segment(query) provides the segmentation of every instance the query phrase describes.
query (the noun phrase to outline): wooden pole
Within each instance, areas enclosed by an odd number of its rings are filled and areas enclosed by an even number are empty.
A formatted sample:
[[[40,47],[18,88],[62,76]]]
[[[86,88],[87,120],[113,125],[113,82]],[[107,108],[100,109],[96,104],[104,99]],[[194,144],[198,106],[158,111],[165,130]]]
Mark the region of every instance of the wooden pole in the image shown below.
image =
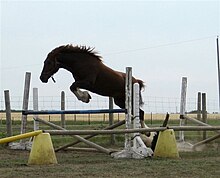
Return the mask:
[[[180,111],[180,126],[184,126],[185,124],[185,119],[184,119],[186,107],[186,99],[187,83],[187,79],[186,77],[182,77],[182,81],[181,96]],[[179,134],[179,141],[183,142],[184,140],[184,131],[180,131]]]
[[[64,111],[60,110],[46,110],[38,111],[28,110],[22,111],[22,114],[25,115],[37,114],[41,115],[45,115],[60,114],[93,114],[110,113],[126,113],[126,110],[124,109],[115,109],[111,110],[107,109],[99,109],[95,110],[62,110]]]
[[[126,124],[126,129],[131,129],[132,127],[131,117],[132,111],[132,96],[131,98],[132,94],[132,68],[130,67],[126,67],[126,75],[125,92],[126,90],[125,97],[126,95],[125,106],[125,107],[127,111],[126,116],[125,120],[126,118],[125,126]],[[132,142],[132,137],[131,139],[132,135],[128,133],[126,134],[125,135],[125,150],[131,150]]]
[[[201,92],[198,92],[197,105],[197,119],[200,120],[201,120]]]
[[[28,110],[28,106],[29,96],[30,86],[31,74],[30,72],[26,72],[25,77],[24,91],[23,98],[23,105],[22,110]],[[27,115],[23,115],[22,113],[21,128],[21,134],[26,133],[27,123]]]
[[[219,51],[219,42],[218,37],[219,39],[218,35],[216,39],[217,53],[217,61],[218,75],[218,82],[219,96],[219,112],[220,110],[220,66]]]
[[[65,93],[63,90],[61,93],[61,110],[65,110]],[[61,114],[61,126],[62,128],[66,128],[65,119],[65,114]]]
[[[109,154],[111,153],[111,151],[101,146],[89,141],[82,137],[76,134],[75,134],[71,136],[73,136],[73,137],[82,142],[100,151],[104,153]],[[56,129],[59,129],[61,131],[69,131],[65,129],[60,126],[56,125],[52,123],[38,118],[37,120],[43,123]]]
[[[185,120],[186,119],[197,124],[201,126],[205,126],[212,127],[212,126],[206,123],[203,123],[203,122],[196,119],[185,116]],[[218,133],[220,133],[220,131],[215,131]]]
[[[49,133],[52,135],[80,135],[99,134],[116,134],[133,133],[137,132],[140,133],[151,132],[164,131],[168,129],[172,129],[175,131],[197,131],[201,130],[212,131],[220,130],[220,126],[170,126],[169,128],[165,127],[144,128],[132,129],[124,129],[106,130],[44,130],[45,133]]]
[[[34,111],[38,111],[38,88],[33,88],[33,109]],[[38,114],[36,114],[32,117],[34,117],[34,128],[35,132],[37,130],[39,130],[39,123],[40,122],[36,121],[36,119],[38,116]]]
[[[10,99],[9,90],[5,90],[4,93],[5,98],[5,102],[6,118],[6,128],[7,126],[6,130],[7,134],[6,133],[7,137],[13,136],[12,135],[12,127],[11,116],[11,112]]]
[[[201,99],[201,92],[198,92],[197,101],[197,120],[201,121],[201,104],[202,106]],[[201,136],[201,131],[198,131],[198,135]]]
[[[114,117],[113,113],[109,113],[109,124],[110,126],[114,124]],[[113,98],[111,97],[109,97],[109,109],[112,110],[113,110]],[[110,137],[110,144],[114,145],[115,143],[115,136],[113,133]]]
[[[209,143],[210,142],[216,139],[220,138],[220,134],[218,134],[216,135],[211,137],[201,141],[202,142],[199,142],[193,145],[193,149],[194,148],[203,144]]]
[[[64,149],[77,144],[81,142],[82,141],[78,140],[76,141],[75,141],[71,143],[67,144],[56,149],[55,150],[56,152]],[[110,126],[108,126],[105,128],[104,129],[104,130],[108,130],[113,129],[122,125],[125,124],[125,120],[121,120],[123,121],[120,121]],[[89,139],[93,137],[99,135],[97,134],[91,134],[93,135],[89,135],[83,138],[88,139]]]
[[[134,117],[133,122],[133,127],[132,127],[133,129],[140,128],[141,128],[140,120],[139,115],[140,105],[139,107],[140,103],[139,105],[140,101],[139,99],[140,93],[139,93],[140,91],[139,84],[135,83],[133,86],[133,119]],[[138,148],[138,140],[134,138],[137,136],[139,136],[139,133],[133,133],[133,135],[132,135],[134,139],[133,142],[133,146],[134,148]]]
[[[206,93],[202,93],[202,119],[203,123],[207,123],[207,118],[206,103]],[[207,136],[206,131],[203,131],[203,139],[206,139]]]

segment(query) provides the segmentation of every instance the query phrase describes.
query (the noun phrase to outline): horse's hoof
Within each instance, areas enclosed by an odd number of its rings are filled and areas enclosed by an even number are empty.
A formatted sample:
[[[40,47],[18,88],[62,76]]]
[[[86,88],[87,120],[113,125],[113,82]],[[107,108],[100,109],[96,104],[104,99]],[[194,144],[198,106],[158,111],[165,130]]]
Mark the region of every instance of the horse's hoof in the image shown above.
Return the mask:
[[[151,133],[150,132],[146,132],[145,135],[148,137],[150,137]]]
[[[89,103],[91,98],[90,94],[86,91],[83,92],[83,97],[81,99],[82,102]]]
[[[90,99],[85,97],[81,98],[80,100],[85,103],[89,103],[90,101]]]
[[[82,101],[85,103],[89,103],[90,101],[90,99],[86,99],[86,98]]]

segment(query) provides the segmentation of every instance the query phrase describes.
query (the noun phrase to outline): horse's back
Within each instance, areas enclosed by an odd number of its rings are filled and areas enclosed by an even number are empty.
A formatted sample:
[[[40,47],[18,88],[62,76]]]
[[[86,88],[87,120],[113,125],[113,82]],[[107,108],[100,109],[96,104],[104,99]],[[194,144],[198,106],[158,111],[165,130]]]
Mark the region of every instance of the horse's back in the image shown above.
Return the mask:
[[[110,96],[114,97],[115,96],[120,95],[125,92],[125,77],[124,73],[113,70],[103,64],[103,66],[101,66],[98,73],[97,74],[95,83],[93,88],[95,93],[106,96]]]

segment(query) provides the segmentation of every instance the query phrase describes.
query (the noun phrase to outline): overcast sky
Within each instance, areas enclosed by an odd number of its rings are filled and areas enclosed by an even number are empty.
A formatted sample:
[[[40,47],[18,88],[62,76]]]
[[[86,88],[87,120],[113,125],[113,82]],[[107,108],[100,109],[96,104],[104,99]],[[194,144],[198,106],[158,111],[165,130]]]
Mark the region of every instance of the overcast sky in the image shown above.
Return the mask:
[[[1,97],[4,90],[9,89],[12,96],[23,96],[24,76],[26,71],[32,72],[32,76],[31,87],[38,87],[41,96],[46,96],[50,95],[54,96],[59,95],[61,90],[65,91],[70,95],[69,87],[73,81],[71,74],[61,69],[54,77],[58,83],[54,84],[51,79],[48,84],[42,84],[39,78],[45,58],[50,51],[56,47],[63,44],[84,45],[94,47],[100,54],[103,58],[103,62],[110,67],[117,70],[124,71],[126,66],[131,66],[133,69],[133,75],[138,78],[144,80],[146,84],[145,95],[153,96],[172,97],[180,97],[180,91],[181,77],[188,76],[188,97],[196,97],[197,91],[207,92],[209,98],[218,99],[216,44],[216,36],[220,34],[220,1],[106,1],[11,1],[3,0],[1,3],[1,51],[0,66],[1,74],[0,83]]]

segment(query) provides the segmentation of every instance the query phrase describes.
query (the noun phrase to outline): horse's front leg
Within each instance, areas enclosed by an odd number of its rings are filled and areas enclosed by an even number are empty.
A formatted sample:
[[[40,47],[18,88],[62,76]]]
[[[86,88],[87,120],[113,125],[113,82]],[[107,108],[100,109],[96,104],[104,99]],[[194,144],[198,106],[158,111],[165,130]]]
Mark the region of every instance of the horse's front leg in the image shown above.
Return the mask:
[[[70,89],[75,95],[78,99],[78,100],[82,100],[80,101],[87,103],[89,102],[91,98],[90,94],[86,91],[83,91],[79,89],[82,88],[86,88],[82,86],[87,86],[87,85],[86,83],[78,82],[74,82],[70,87]]]

